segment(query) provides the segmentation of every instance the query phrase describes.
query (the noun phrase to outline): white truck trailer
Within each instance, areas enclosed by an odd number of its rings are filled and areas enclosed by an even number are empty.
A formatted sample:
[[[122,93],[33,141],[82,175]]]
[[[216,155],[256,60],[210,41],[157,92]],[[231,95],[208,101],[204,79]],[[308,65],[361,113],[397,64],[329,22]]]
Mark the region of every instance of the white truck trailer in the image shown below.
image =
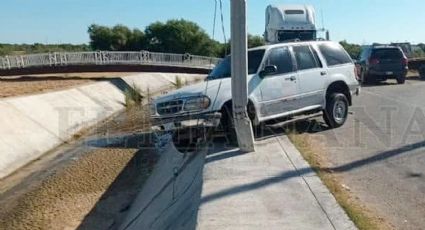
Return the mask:
[[[267,43],[272,44],[288,41],[292,41],[297,39],[301,41],[307,41],[316,40],[317,36],[317,31],[315,19],[315,11],[313,7],[309,5],[269,5],[266,10],[266,19],[265,32],[264,36]]]

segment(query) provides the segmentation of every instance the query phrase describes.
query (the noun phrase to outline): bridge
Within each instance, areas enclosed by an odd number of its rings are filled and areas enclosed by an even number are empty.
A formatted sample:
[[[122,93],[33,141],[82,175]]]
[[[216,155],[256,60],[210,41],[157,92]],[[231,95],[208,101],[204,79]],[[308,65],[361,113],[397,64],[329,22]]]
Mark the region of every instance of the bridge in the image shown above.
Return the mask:
[[[29,74],[61,73],[80,72],[180,72],[206,74],[221,60],[218,58],[186,54],[160,53],[156,52],[140,51],[93,51],[91,52],[61,52],[21,55],[9,56],[0,57],[0,76],[7,76]]]

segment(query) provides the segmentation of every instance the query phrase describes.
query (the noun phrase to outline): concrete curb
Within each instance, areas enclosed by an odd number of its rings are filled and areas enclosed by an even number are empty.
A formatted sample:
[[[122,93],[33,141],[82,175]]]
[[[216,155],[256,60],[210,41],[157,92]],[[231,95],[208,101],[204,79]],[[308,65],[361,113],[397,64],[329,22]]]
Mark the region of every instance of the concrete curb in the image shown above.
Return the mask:
[[[297,171],[302,170],[308,169],[308,173],[300,175],[304,180],[327,216],[333,227],[338,230],[341,229],[354,230],[358,228],[355,225],[347,215],[340,205],[338,203],[333,195],[329,191],[308,163],[304,159],[301,154],[292,143],[287,136],[282,136],[277,138],[286,154]]]

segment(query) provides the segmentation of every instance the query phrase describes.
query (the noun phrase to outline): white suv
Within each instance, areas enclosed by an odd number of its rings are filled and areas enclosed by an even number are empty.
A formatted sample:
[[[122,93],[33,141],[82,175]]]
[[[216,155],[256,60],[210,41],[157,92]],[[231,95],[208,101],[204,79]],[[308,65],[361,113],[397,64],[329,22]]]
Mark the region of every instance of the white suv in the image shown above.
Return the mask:
[[[300,115],[322,112],[326,122],[332,129],[345,124],[348,112],[348,108],[352,103],[352,95],[358,95],[360,90],[354,63],[348,54],[338,43],[326,41],[312,41],[277,44],[254,48],[248,51],[248,72],[249,102],[247,109],[250,118],[255,125],[278,118],[295,118]],[[231,70],[230,55],[221,61],[213,70],[204,82],[176,90],[155,99],[151,107],[151,113],[155,124],[162,129],[166,130],[196,125],[209,126],[215,126],[220,123],[230,132],[232,121]]]

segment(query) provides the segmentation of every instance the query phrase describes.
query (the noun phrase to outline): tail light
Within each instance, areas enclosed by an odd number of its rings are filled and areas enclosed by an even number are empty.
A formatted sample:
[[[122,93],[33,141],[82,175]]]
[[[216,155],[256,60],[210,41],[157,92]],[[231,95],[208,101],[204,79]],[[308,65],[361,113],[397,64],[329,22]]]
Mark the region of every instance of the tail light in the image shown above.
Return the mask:
[[[358,81],[360,80],[360,66],[356,64],[354,67],[354,72],[355,76]]]
[[[408,64],[408,59],[407,58],[403,58],[402,60],[402,64],[407,66]]]
[[[369,61],[370,64],[375,65],[380,63],[379,59],[373,58],[372,57]]]

